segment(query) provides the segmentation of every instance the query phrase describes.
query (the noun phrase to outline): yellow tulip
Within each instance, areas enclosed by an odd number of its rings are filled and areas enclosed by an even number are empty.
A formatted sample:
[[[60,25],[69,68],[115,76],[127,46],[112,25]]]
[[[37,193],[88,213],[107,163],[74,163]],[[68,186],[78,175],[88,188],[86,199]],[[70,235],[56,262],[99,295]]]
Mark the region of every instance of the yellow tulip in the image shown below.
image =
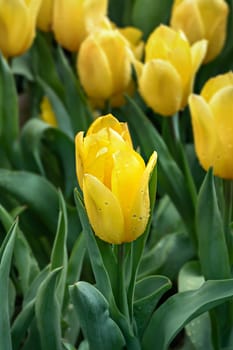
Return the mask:
[[[51,30],[52,28],[52,24],[53,6],[54,0],[42,0],[42,1],[37,19],[37,27],[41,30],[47,32]]]
[[[53,26],[55,37],[58,43],[65,48],[70,51],[76,52],[79,48],[81,43],[90,32],[97,26],[99,22],[103,21],[103,17],[105,16],[107,9],[107,0],[56,0],[54,3]]]
[[[150,36],[146,44],[145,51],[145,64],[138,63],[135,67],[138,75],[139,90],[146,103],[156,112],[164,116],[170,116],[182,109],[186,106],[188,97],[192,90],[195,75],[205,56],[207,48],[207,41],[203,40],[196,43],[191,47],[187,39],[181,31],[176,31],[166,26],[160,25]]]
[[[233,73],[230,72],[208,80],[203,89],[200,96],[194,94],[190,96],[189,103],[191,112],[193,129],[194,135],[195,147],[198,158],[203,168],[207,170],[211,167],[213,167],[214,174],[225,179],[233,179]]]
[[[180,29],[185,33],[191,44],[199,40],[204,39],[208,39],[208,50],[204,62],[206,63],[214,59],[221,51],[224,45],[226,34],[228,11],[229,13],[227,2],[223,0],[176,0],[173,5],[171,19],[171,26],[175,29]]]
[[[78,181],[83,191],[85,205],[90,223],[96,235],[103,240],[109,243],[116,244],[133,241],[143,233],[146,227],[148,221],[150,210],[150,206],[148,185],[151,172],[155,166],[157,158],[156,151],[152,154],[148,163],[146,166],[141,156],[133,149],[130,135],[126,123],[121,123],[110,114],[95,120],[87,132],[86,136],[80,131],[76,136],[76,165]]]
[[[42,0],[0,0],[0,50],[5,57],[10,57],[19,55],[25,52],[31,45],[33,41],[35,34],[36,18],[38,14],[39,8]]]
[[[41,119],[52,126],[57,127],[58,123],[57,122],[56,117],[54,113],[51,105],[48,98],[45,96],[42,100],[40,107],[41,109]]]
[[[126,39],[120,34],[118,30],[112,30],[100,30],[92,33],[85,39],[80,48],[77,61],[77,70],[83,87],[88,96],[93,99],[107,100],[126,91],[131,81],[131,63],[134,57],[132,52]]]

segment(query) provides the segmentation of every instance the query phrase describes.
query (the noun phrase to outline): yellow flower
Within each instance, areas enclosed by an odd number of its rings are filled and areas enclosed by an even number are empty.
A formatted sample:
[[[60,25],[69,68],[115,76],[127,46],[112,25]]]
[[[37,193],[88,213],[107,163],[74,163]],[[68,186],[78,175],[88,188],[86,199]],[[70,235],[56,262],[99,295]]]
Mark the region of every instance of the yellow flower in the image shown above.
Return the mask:
[[[97,26],[99,22],[103,21],[103,17],[105,16],[107,9],[107,0],[56,0],[54,3],[53,26],[55,37],[58,43],[65,48],[70,51],[76,52],[79,48],[81,43],[90,32]]]
[[[77,68],[81,83],[88,96],[93,99],[107,100],[116,95],[119,95],[127,89],[131,81],[131,63],[133,59],[133,54],[126,39],[120,34],[118,30],[112,30],[102,30],[96,31],[91,34],[85,39],[80,48],[77,61]]]
[[[151,34],[146,44],[145,51],[145,65],[138,62],[135,66],[138,76],[139,90],[146,103],[156,112],[164,116],[170,116],[186,106],[188,97],[192,90],[195,75],[206,53],[207,47],[207,41],[203,40],[198,42],[191,47],[188,41],[182,32],[174,30],[166,26],[161,25]]]
[[[33,41],[35,34],[36,19],[39,9],[42,0],[0,0],[0,50],[5,57],[10,57],[19,55],[25,52],[31,45]]]
[[[41,30],[47,32],[51,30],[52,28],[52,24],[53,6],[54,0],[42,0],[42,1],[37,19],[37,27]]]
[[[57,123],[56,117],[54,113],[51,105],[48,98],[45,96],[42,101],[40,106],[41,108],[41,119],[52,126],[57,127],[58,124]]]
[[[205,63],[214,59],[220,52],[223,48],[226,36],[226,32],[228,12],[228,6],[225,0],[175,0],[172,8],[171,25],[174,29],[180,29],[185,33],[191,44],[199,40],[204,39],[208,39],[208,49],[207,54],[204,60]]]
[[[233,73],[230,72],[208,80],[203,89],[200,96],[194,94],[190,96],[189,103],[191,112],[194,137],[196,153],[203,168],[207,170],[211,167],[213,167],[214,174],[225,179],[233,179]]]
[[[149,192],[148,187],[150,175],[156,163],[157,155],[154,151],[146,167],[143,158],[133,149],[129,132],[126,123],[121,123],[110,114],[97,118],[90,127],[85,137],[82,131],[76,135],[76,165],[78,181],[83,191],[84,197],[84,201],[89,220],[96,235],[103,240],[110,243],[117,244],[133,241],[143,233],[146,227],[148,221],[150,210]]]

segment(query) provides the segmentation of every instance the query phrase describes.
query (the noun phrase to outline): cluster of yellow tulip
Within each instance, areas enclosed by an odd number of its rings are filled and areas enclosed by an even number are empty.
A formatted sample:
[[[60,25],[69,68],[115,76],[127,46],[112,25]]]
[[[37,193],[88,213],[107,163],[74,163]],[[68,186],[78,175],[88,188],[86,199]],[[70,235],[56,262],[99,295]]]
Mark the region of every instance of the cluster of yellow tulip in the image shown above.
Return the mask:
[[[30,47],[35,36],[36,26],[43,31],[53,31],[56,41],[63,47],[72,52],[78,52],[76,69],[85,93],[94,106],[103,106],[107,100],[115,107],[125,103],[123,93],[133,93],[135,82],[132,77],[132,66],[135,69],[139,92],[147,105],[162,116],[171,116],[185,107],[189,99],[193,126],[196,150],[200,162],[206,170],[212,166],[215,174],[225,178],[233,178],[232,154],[233,116],[233,83],[232,72],[216,77],[207,82],[200,96],[192,95],[195,76],[201,64],[213,60],[221,51],[225,43],[228,11],[228,4],[223,0],[176,0],[173,5],[170,22],[170,26],[161,25],[152,32],[145,44],[144,62],[142,62],[144,44],[141,39],[143,33],[136,28],[130,27],[119,29],[107,16],[108,0],[65,0],[0,0],[0,49],[5,57],[20,55]],[[112,117],[105,117],[92,125],[85,138],[79,133],[76,139],[76,146],[78,151],[77,164],[79,182],[84,191],[84,199],[96,233],[100,236],[96,210],[110,214],[114,209],[117,234],[105,240],[118,243],[136,238],[145,228],[149,210],[147,185],[149,174],[155,163],[154,155],[146,168],[140,156],[133,151],[129,135],[125,125],[120,124]],[[46,98],[42,105],[44,119],[56,126],[56,119]],[[131,187],[132,196],[125,204],[122,192],[127,185]],[[95,202],[99,192],[105,193],[107,205]],[[134,216],[143,218],[138,232],[135,228]],[[143,209],[134,201],[141,196],[143,201]],[[133,172],[133,176],[129,174],[129,167]],[[108,181],[111,175],[113,184]],[[136,182],[130,182],[132,177]],[[101,227],[103,233],[107,231]],[[126,179],[130,175],[130,181]]]

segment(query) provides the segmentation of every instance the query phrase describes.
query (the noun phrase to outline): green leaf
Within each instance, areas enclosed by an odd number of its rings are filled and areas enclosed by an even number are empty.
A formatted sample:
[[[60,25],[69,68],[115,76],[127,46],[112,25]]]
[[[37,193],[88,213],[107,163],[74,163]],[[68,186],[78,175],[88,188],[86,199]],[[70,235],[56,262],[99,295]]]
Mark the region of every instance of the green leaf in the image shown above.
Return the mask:
[[[17,316],[12,326],[11,332],[13,349],[15,350],[19,349],[21,342],[23,339],[33,319],[35,312],[35,299],[34,299],[28,303],[20,312]]]
[[[36,317],[40,336],[41,344],[43,350],[62,350],[61,336],[60,315],[60,306],[58,302],[56,294],[56,290],[57,280],[61,272],[61,268],[56,268],[58,269],[53,270],[43,282],[40,287],[36,298],[35,309]]]
[[[37,262],[27,241],[24,236],[23,232],[17,227],[17,232],[14,249],[14,263],[18,271],[19,275],[18,280],[22,290],[23,294],[25,294],[30,284],[39,271],[39,268]],[[0,204],[0,219],[6,231],[8,231],[13,223],[14,219]]]
[[[2,140],[6,149],[10,152],[12,152],[14,142],[18,136],[19,132],[19,127],[18,104],[18,100],[14,77],[10,68],[5,59],[0,54],[0,140]]]
[[[12,350],[12,345],[10,329],[9,301],[9,276],[11,265],[12,256],[13,252],[15,239],[17,225],[17,221],[11,228],[8,233],[5,239],[5,242],[3,242],[3,246],[5,246],[4,250],[1,255],[0,268],[0,301],[1,299],[0,308],[0,349],[8,350]]]
[[[121,349],[125,345],[125,341],[120,329],[117,325],[111,318],[109,312],[109,304],[102,294],[92,285],[86,282],[79,282],[69,288],[73,302],[80,321],[81,327],[90,347],[97,350]]]
[[[188,291],[176,294],[165,301],[154,313],[144,334],[142,345],[144,350],[151,350],[156,343],[157,348],[161,350],[166,350],[171,342],[181,329],[192,320],[205,312],[210,310],[226,301],[231,299],[233,295],[233,279],[228,280],[224,280],[208,281],[202,284],[202,285],[199,289],[192,291]]]
[[[0,187],[1,191],[5,191],[13,196],[23,204],[28,206],[40,219],[49,230],[50,233],[55,232],[56,228],[57,219],[58,213],[58,197],[56,189],[44,178],[35,174],[29,172],[19,171],[11,171],[4,169],[0,169]]]
[[[129,125],[137,136],[141,150],[147,160],[151,154],[152,150],[156,150],[158,154],[158,183],[170,197],[177,209],[180,215],[183,219],[189,233],[194,243],[196,243],[194,219],[195,210],[191,193],[185,179],[184,175],[172,157],[167,147],[159,133],[150,121],[134,101],[127,96],[128,104],[128,108],[124,116]]]
[[[198,197],[197,206],[196,222],[198,238],[198,248],[202,271],[203,274],[206,279],[219,279],[230,278],[231,274],[229,258],[224,232],[224,228],[220,212],[218,205],[212,170],[209,170],[200,189]]]
[[[110,280],[108,274],[104,265],[102,257],[89,222],[86,211],[83,205],[81,197],[77,189],[75,189],[75,200],[78,212],[83,229],[83,232],[86,238],[87,242],[87,246],[92,266],[93,271],[95,276],[96,282],[97,287],[100,291],[105,297],[111,305],[112,301],[114,304],[112,290]]]
[[[70,257],[68,263],[68,268],[67,283],[68,285],[73,284],[78,281],[80,276],[84,257],[86,250],[86,243],[85,238],[83,233],[81,233],[76,240],[76,241],[71,252]]]
[[[38,172],[45,176],[49,173],[54,173],[51,164],[45,164],[44,160],[43,149],[46,148],[48,152],[54,154],[58,159],[60,166],[60,171],[59,178],[63,179],[59,187],[64,188],[65,196],[70,197],[77,182],[76,178],[75,165],[74,159],[75,159],[74,141],[59,129],[51,127],[50,125],[38,119],[30,119],[25,125],[22,131],[20,142],[25,165],[26,168],[31,171]]]
[[[169,18],[172,3],[171,0],[162,0],[164,1],[156,0],[135,0],[133,10],[132,17],[133,21],[133,25],[139,28],[143,31],[145,39],[157,26],[158,26],[162,23],[166,24]]]
[[[213,350],[212,340],[211,333],[211,326],[209,314],[206,312],[192,320],[192,321],[185,326],[186,333],[189,338],[195,349],[202,350]],[[180,271],[178,281],[178,287],[180,292],[197,289],[203,284],[205,278],[201,274],[200,263],[197,261],[191,261],[186,263]]]
[[[141,280],[136,283],[135,291],[134,314],[135,319],[137,324],[138,334],[141,339],[145,329],[157,304],[164,293],[171,288],[171,283],[167,277],[161,276],[150,276]]]
[[[55,270],[57,268],[62,266],[63,268],[58,281],[57,290],[57,295],[58,303],[62,308],[66,282],[68,261],[66,244],[68,227],[67,218],[66,205],[62,195],[59,191],[60,209],[59,213],[57,231],[53,247],[51,255],[51,270]]]
[[[58,67],[59,73],[64,87],[65,95],[65,101],[70,117],[72,128],[75,135],[79,130],[86,131],[90,123],[92,122],[93,118],[90,108],[87,101],[88,101],[82,89],[79,81],[76,76],[72,70],[71,66],[68,61],[60,47],[58,47],[57,51]]]

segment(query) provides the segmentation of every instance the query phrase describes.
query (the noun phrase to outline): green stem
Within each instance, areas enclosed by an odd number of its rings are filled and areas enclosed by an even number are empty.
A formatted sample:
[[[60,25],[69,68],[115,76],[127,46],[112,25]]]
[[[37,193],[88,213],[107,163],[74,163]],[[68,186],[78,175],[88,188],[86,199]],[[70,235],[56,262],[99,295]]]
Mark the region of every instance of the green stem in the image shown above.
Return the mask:
[[[223,215],[224,223],[224,227],[226,236],[226,240],[229,252],[230,260],[232,264],[233,260],[233,239],[231,225],[232,221],[233,203],[233,181],[231,180],[224,180],[223,186],[224,190],[224,200],[225,198]]]
[[[118,257],[117,255],[118,261],[118,306],[121,312],[126,316],[127,320],[129,320],[129,310],[128,306],[127,295],[125,279],[125,268],[124,264],[125,256],[125,246],[124,244],[120,244],[117,248],[118,248]]]

